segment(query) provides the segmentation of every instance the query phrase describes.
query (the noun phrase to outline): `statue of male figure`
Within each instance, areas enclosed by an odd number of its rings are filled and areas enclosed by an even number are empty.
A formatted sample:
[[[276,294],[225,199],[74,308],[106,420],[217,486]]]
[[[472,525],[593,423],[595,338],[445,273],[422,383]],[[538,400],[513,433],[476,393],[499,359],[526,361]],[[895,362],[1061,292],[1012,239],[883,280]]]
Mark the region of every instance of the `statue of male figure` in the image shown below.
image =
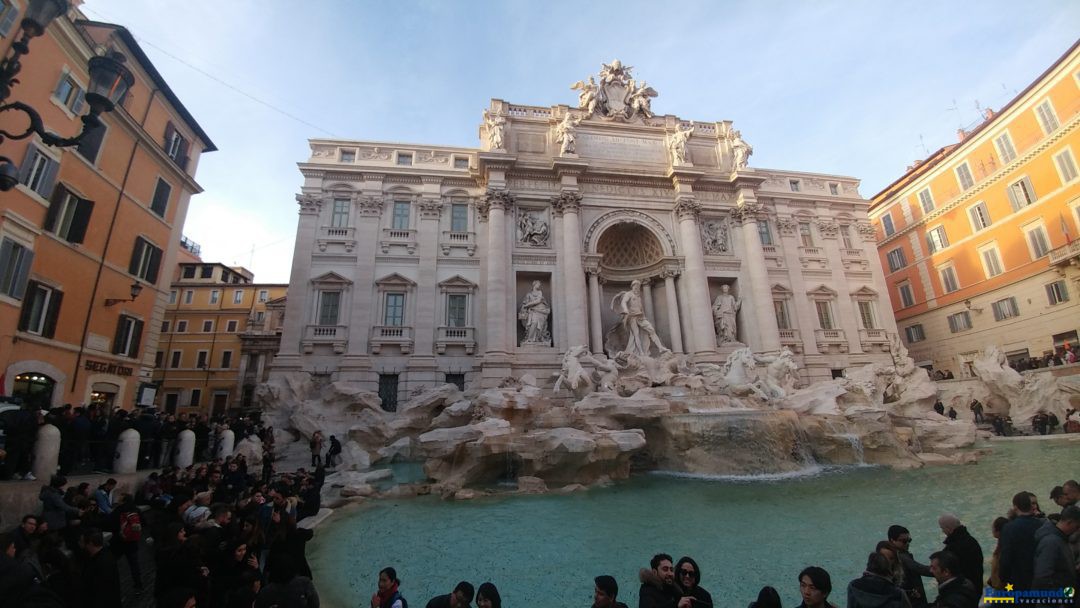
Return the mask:
[[[713,314],[715,327],[719,344],[737,341],[737,329],[736,316],[742,301],[731,294],[729,285],[725,284],[721,288],[721,292],[713,302]]]
[[[627,332],[628,338],[625,351],[646,356],[650,356],[651,344],[655,343],[660,353],[668,350],[662,343],[653,326],[645,317],[641,295],[641,280],[634,280],[631,284],[631,290],[618,293],[612,303],[612,310],[621,315],[621,322]],[[646,334],[643,339],[641,332]]]

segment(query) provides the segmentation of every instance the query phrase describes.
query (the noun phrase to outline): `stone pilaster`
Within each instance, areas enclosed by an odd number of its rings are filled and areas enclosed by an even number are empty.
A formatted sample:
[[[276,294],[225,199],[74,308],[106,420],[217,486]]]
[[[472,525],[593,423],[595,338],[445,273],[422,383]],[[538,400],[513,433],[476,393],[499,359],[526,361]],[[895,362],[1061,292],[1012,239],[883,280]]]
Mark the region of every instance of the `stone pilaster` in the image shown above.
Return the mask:
[[[601,300],[599,276],[599,268],[590,268],[588,272],[589,300],[589,320],[590,334],[592,346],[591,351],[596,354],[601,354],[604,352],[603,341],[603,335],[601,319]]]
[[[646,317],[650,322],[655,325],[656,321],[654,309],[652,289],[652,278],[642,279],[642,292],[643,306]]]
[[[711,304],[697,218],[701,208],[700,202],[690,196],[681,196],[676,200],[675,211],[678,218],[681,241],[685,262],[685,272],[683,278],[686,282],[691,328],[691,348],[695,356],[711,355],[716,353],[716,344],[711,312]]]
[[[308,318],[308,305],[311,295],[310,273],[312,252],[318,228],[318,219],[323,203],[318,195],[303,193],[296,196],[300,209],[289,284],[287,292],[285,319],[278,358],[279,367],[285,369],[299,369],[300,342],[306,329]]]
[[[750,189],[743,188],[739,190],[736,207],[732,213],[733,220],[741,225],[744,245],[744,257],[750,282],[748,294],[741,286],[739,296],[750,303],[749,307],[742,307],[744,313],[754,314],[759,334],[755,345],[759,351],[770,352],[778,351],[780,347],[779,332],[772,303],[772,299],[765,259],[757,223],[761,207]]]
[[[419,262],[416,296],[414,324],[415,340],[413,355],[410,367],[414,369],[417,364],[428,365],[434,371],[434,337],[438,324],[436,316],[438,293],[436,271],[439,236],[439,222],[443,208],[443,201],[436,195],[423,197],[418,201],[419,221],[417,236]],[[415,360],[419,358],[429,360],[422,363]],[[410,382],[423,380],[411,377]]]
[[[552,207],[557,213],[562,215],[563,240],[561,250],[563,261],[565,297],[568,311],[567,318],[567,339],[570,347],[588,344],[588,334],[585,315],[576,314],[572,311],[586,311],[585,300],[586,296],[585,275],[582,259],[581,240],[581,225],[579,213],[582,198],[580,192],[565,189],[560,195],[552,200]]]
[[[837,316],[836,320],[836,326],[844,330],[846,340],[848,344],[848,352],[854,354],[861,354],[863,350],[859,330],[862,325],[858,309],[850,294],[850,287],[842,265],[839,261],[842,259],[838,237],[838,225],[832,218],[818,218],[816,222],[818,233],[822,240],[822,248],[826,253],[832,275],[832,284],[837,293],[837,298],[835,310]]]
[[[371,260],[372,263],[359,263],[354,271],[356,289],[351,290],[352,299],[349,311],[349,343],[347,351],[348,367],[353,367],[368,358],[371,327],[378,324],[373,318],[379,308],[378,303],[373,301],[373,291],[370,287],[376,279],[374,262],[381,230],[381,220],[385,204],[382,195],[380,193],[373,195],[355,195],[353,209],[357,215],[354,221],[357,244],[355,248],[358,260]]]
[[[668,324],[672,350],[677,353],[684,353],[681,324],[680,324],[678,303],[675,284],[675,279],[676,273],[672,270],[665,270],[662,274],[665,284],[665,292],[668,315]]]
[[[483,199],[478,205],[481,214],[487,217],[488,231],[488,249],[486,286],[486,356],[495,358],[504,357],[511,351],[510,338],[505,321],[510,313],[507,305],[509,294],[508,278],[510,259],[510,253],[506,236],[506,212],[513,207],[514,199],[510,193],[504,190],[488,190]]]

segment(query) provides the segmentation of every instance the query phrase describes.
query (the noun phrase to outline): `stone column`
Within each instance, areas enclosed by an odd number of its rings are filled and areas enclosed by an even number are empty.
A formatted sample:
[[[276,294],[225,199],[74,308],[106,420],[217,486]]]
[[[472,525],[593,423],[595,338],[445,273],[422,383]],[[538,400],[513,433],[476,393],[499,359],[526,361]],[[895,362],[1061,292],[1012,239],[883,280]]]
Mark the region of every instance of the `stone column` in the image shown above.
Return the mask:
[[[750,294],[741,288],[738,295],[747,306],[741,307],[744,314],[754,314],[759,333],[757,345],[761,351],[770,352],[780,351],[779,335],[765,261],[757,223],[757,218],[761,207],[749,189],[740,189],[737,202],[737,207],[732,214],[733,219],[742,225],[744,247],[743,258],[747,266],[747,274],[750,280]]]
[[[832,274],[832,286],[837,292],[834,313],[836,314],[835,327],[843,329],[849,353],[854,354],[859,354],[863,353],[860,331],[862,324],[860,313],[850,294],[850,287],[842,263],[838,231],[838,225],[832,218],[818,218],[816,222],[817,231],[822,240],[821,248],[825,250],[825,255],[830,262],[829,266]]]
[[[175,466],[181,468],[185,468],[194,463],[195,441],[195,435],[193,431],[189,429],[185,429],[178,434],[178,444],[176,450]]]
[[[235,394],[241,396],[243,395],[243,388],[248,366],[248,360],[250,356],[254,356],[252,352],[242,350],[240,355],[237,376],[237,380]]]
[[[35,444],[31,471],[35,477],[43,483],[49,483],[50,477],[57,473],[61,438],[61,433],[55,425],[45,424],[38,429]]]
[[[642,295],[645,314],[648,320],[655,325],[656,322],[654,308],[652,297],[652,277],[642,280]]]
[[[300,343],[309,320],[308,305],[311,287],[309,274],[314,243],[318,229],[318,219],[323,203],[319,196],[311,194],[297,194],[296,199],[300,207],[298,224],[286,303],[286,308],[279,353],[282,362],[299,368]]]
[[[366,368],[371,328],[378,323],[373,318],[377,313],[378,307],[372,287],[376,278],[374,260],[378,250],[381,233],[381,221],[385,204],[381,191],[381,182],[365,183],[365,190],[375,194],[369,195],[356,195],[354,207],[356,211],[355,231],[357,259],[365,262],[356,265],[354,272],[354,285],[350,292],[348,315],[349,332],[348,357],[351,364]]]
[[[564,216],[562,225],[564,233],[562,253],[564,260],[564,288],[566,292],[567,312],[567,329],[568,343],[570,347],[588,344],[585,314],[574,314],[574,311],[586,311],[586,289],[581,247],[581,226],[579,212],[582,198],[579,192],[571,190],[565,190],[552,201],[552,206]]]
[[[603,339],[603,333],[601,319],[601,299],[599,277],[599,269],[590,269],[588,276],[589,298],[589,319],[590,333],[592,345],[592,352],[596,354],[600,354],[604,353]]]
[[[486,353],[490,355],[507,355],[511,349],[506,323],[509,312],[507,304],[509,286],[507,277],[510,260],[510,254],[506,237],[506,211],[513,206],[514,198],[506,190],[489,190],[480,204],[480,213],[486,215],[488,226],[488,248],[486,288]]]
[[[120,433],[117,444],[113,465],[113,473],[118,474],[127,474],[136,472],[140,445],[140,434],[134,429],[127,429]]]
[[[662,275],[665,282],[665,291],[668,314],[668,324],[672,350],[677,353],[681,353],[685,352],[683,347],[682,334],[674,276],[674,272],[669,270],[665,270]]]
[[[257,353],[256,376],[256,384],[264,382],[263,376],[265,367],[266,353],[262,352]]]
[[[428,384],[435,382],[436,370],[434,355],[434,343],[436,328],[441,324],[436,317],[438,293],[436,270],[438,252],[439,222],[443,207],[443,201],[437,196],[425,196],[418,203],[420,217],[417,236],[418,244],[419,265],[413,322],[414,342],[414,351],[409,363],[409,386],[416,386],[420,383]],[[437,182],[433,189],[438,190]],[[432,185],[425,183],[425,188]]]
[[[689,310],[692,321],[693,333],[690,347],[695,355],[708,355],[716,353],[716,341],[712,323],[711,304],[697,219],[702,205],[692,197],[684,196],[678,199],[675,206],[675,211],[679,219],[680,236],[685,260],[685,271],[683,278],[687,283],[687,294],[689,301]]]

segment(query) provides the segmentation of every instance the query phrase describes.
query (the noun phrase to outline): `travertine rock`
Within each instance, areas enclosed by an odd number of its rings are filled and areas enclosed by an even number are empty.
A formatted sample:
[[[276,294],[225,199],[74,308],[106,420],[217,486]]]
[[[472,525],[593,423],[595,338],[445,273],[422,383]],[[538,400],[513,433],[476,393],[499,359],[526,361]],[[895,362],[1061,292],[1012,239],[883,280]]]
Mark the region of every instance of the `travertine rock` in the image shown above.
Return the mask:
[[[243,455],[249,468],[257,471],[262,465],[264,447],[262,442],[256,435],[251,435],[240,440],[234,448],[233,456]]]
[[[1031,419],[1038,413],[1055,414],[1061,422],[1065,420],[1065,414],[1070,406],[1070,394],[1080,394],[1080,379],[1076,376],[1056,377],[1048,373],[1032,374],[1025,377],[1008,366],[1004,354],[995,346],[991,344],[973,363],[974,372],[986,385],[991,397],[990,401],[1000,400],[1008,404],[1008,414],[1012,419],[1013,427],[1022,430],[1031,429]]]

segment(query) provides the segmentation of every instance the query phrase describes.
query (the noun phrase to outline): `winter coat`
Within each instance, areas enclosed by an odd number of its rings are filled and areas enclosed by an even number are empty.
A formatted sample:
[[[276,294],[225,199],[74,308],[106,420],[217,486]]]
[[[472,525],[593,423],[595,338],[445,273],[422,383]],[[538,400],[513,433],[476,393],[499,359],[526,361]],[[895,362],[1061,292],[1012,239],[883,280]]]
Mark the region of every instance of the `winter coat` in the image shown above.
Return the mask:
[[[1035,549],[1035,532],[1042,525],[1043,521],[1033,516],[1020,516],[1006,524],[1002,530],[999,541],[1001,549],[1000,574],[1002,582],[1006,584],[1012,583],[1017,590],[1031,589]]]
[[[910,608],[910,604],[905,593],[888,578],[876,574],[864,573],[863,577],[850,581],[847,590],[847,608]]]
[[[1057,589],[1065,587],[1075,587],[1077,582],[1074,557],[1066,536],[1059,530],[1054,522],[1046,521],[1035,533],[1036,543],[1032,584],[1032,589]]]
[[[897,550],[897,555],[904,571],[904,579],[900,587],[907,595],[912,606],[925,606],[928,602],[922,578],[932,576],[929,567],[916,561],[910,552],[902,550]]]
[[[54,531],[67,527],[67,515],[76,516],[79,514],[79,509],[64,502],[62,490],[46,485],[41,488],[39,494],[39,498],[43,504],[42,517],[48,525],[48,529]]]
[[[676,608],[681,595],[675,585],[664,585],[654,570],[642,568],[639,574],[641,585],[639,591],[639,608]]]
[[[121,608],[121,589],[117,563],[114,556],[108,551],[100,550],[95,556],[86,556],[82,568],[83,597],[87,599],[84,608]]]
[[[959,561],[957,574],[962,576],[970,581],[975,589],[982,589],[984,578],[983,553],[981,547],[976,539],[972,537],[965,526],[958,526],[944,541],[945,549],[956,555]]]
[[[269,584],[260,591],[256,599],[255,608],[269,608],[273,607],[282,608],[320,608],[319,597],[311,580],[302,576],[296,576],[286,584],[274,583]]]
[[[932,606],[936,608],[977,608],[980,599],[980,595],[966,578],[958,576],[939,585],[939,596]]]

